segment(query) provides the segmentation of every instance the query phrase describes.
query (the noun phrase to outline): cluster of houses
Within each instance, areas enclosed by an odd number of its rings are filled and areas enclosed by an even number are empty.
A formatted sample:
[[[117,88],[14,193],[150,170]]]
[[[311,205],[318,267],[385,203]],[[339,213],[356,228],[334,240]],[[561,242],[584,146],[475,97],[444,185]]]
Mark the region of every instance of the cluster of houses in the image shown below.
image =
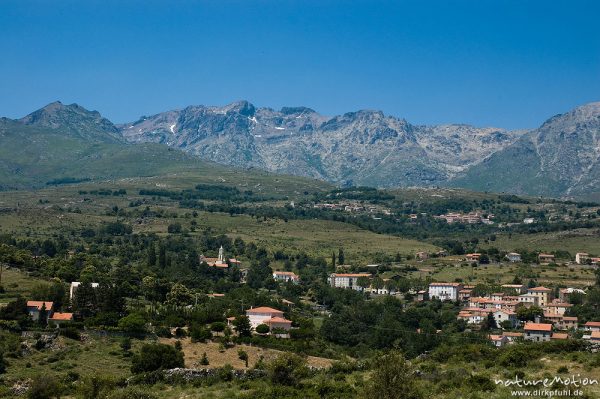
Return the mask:
[[[600,257],[589,256],[591,255],[589,254],[584,252],[580,252],[575,254],[575,262],[578,264],[583,265],[588,264],[595,265],[599,265],[600,263]]]
[[[449,213],[441,215],[435,216],[433,218],[445,220],[449,224],[455,223],[472,224],[477,224],[481,223],[486,224],[491,224],[495,223],[490,219],[493,219],[495,215],[491,214],[485,215],[479,212],[471,212],[466,214],[460,213]]]
[[[47,301],[27,301],[27,310],[31,318],[35,322],[42,323],[57,327],[59,327],[65,323],[72,322],[73,320],[73,313],[54,312],[54,303]]]
[[[374,206],[365,206],[359,203],[348,202],[346,203],[317,203],[313,205],[313,208],[327,210],[333,210],[349,212],[354,213],[380,213],[386,215],[391,215],[391,211],[386,208],[382,208]]]
[[[508,332],[498,335],[492,335],[490,339],[499,347],[517,338],[535,341],[545,341],[553,339],[565,339],[569,338],[568,331],[580,328],[577,317],[566,316],[567,311],[573,305],[569,303],[569,296],[574,293],[585,295],[585,291],[574,288],[560,288],[558,298],[554,298],[553,290],[542,286],[536,287],[527,287],[521,284],[506,284],[501,286],[502,292],[493,293],[483,297],[471,295],[474,287],[460,283],[438,282],[429,284],[428,299],[437,298],[441,300],[461,301],[464,305],[458,315],[458,319],[465,320],[467,324],[477,326],[492,317],[497,327],[505,329],[514,329],[523,327],[523,333]],[[529,307],[534,306],[540,307],[543,311],[543,315],[536,318],[536,323],[521,323],[517,316],[517,308],[521,306]],[[584,338],[600,341],[600,333],[584,335]],[[591,332],[591,327],[596,323],[600,329],[600,322],[589,322],[584,325],[585,330]]]

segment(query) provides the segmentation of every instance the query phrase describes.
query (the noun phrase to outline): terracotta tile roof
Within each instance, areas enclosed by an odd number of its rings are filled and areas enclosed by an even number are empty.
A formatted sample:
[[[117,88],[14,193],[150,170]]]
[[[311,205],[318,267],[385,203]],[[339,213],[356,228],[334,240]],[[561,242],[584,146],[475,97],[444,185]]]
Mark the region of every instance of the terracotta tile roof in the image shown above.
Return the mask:
[[[258,307],[254,308],[246,310],[246,313],[251,313],[249,314],[256,313],[274,313],[283,314],[283,311],[282,311],[268,307]]]
[[[552,329],[552,324],[540,323],[526,323],[524,327],[524,330],[529,331],[551,331]]]
[[[589,321],[585,323],[586,328],[587,327],[600,327],[600,322],[596,321]]]
[[[334,273],[330,276],[335,277],[371,277],[371,274],[367,273],[348,273],[342,274]]]
[[[551,337],[551,339],[568,339],[568,334],[566,333],[553,333]]]
[[[593,333],[592,331],[591,338],[594,339],[600,339],[600,331],[594,331]]]
[[[441,282],[436,282],[434,283],[430,283],[430,286],[448,286],[457,287],[462,285],[461,283],[457,283]]]
[[[563,319],[565,321],[578,321],[578,317],[576,317],[564,316]]]
[[[35,307],[39,312],[42,308],[44,304],[45,305],[45,309],[50,311],[53,307],[53,302],[47,301],[27,301],[27,307]]]
[[[73,313],[66,313],[54,312],[52,316],[49,320],[58,321],[68,321],[73,320]]]
[[[279,317],[272,317],[272,318],[266,321],[265,320],[265,324],[272,324],[276,323],[283,324],[291,324],[292,322],[292,321]]]
[[[522,333],[516,332],[503,332],[503,334],[501,335],[508,337],[522,337],[523,335]]]

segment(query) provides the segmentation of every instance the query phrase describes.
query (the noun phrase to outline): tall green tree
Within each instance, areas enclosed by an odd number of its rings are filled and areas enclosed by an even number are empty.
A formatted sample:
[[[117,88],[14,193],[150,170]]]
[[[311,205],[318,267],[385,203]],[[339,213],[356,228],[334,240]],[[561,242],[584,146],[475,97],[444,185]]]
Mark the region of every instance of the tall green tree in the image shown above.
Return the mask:
[[[343,248],[340,248],[338,252],[338,263],[341,265],[345,264],[345,258]]]
[[[364,397],[369,399],[373,398],[384,399],[420,399],[424,397],[419,391],[415,383],[415,377],[409,365],[402,354],[398,350],[393,350],[385,354],[380,356],[374,361],[375,365],[371,379],[367,385],[364,393]]]

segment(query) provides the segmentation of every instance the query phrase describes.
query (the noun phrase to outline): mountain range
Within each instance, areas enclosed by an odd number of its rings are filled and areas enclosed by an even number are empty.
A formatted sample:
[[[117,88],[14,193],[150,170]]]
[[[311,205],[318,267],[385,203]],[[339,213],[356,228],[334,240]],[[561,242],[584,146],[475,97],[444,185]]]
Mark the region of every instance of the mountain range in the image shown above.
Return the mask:
[[[238,101],[223,107],[209,106],[193,106],[142,117],[131,123],[115,125],[95,111],[89,111],[77,104],[67,105],[55,102],[18,120],[0,119],[0,142],[2,146],[23,135],[23,144],[34,148],[16,148],[44,158],[43,147],[30,139],[42,133],[49,144],[53,140],[85,143],[85,152],[73,154],[78,158],[73,166],[81,164],[91,177],[95,177],[94,168],[85,167],[86,159],[91,163],[95,156],[93,148],[108,147],[113,149],[104,155],[110,158],[116,153],[142,151],[149,160],[147,170],[137,161],[135,171],[127,172],[127,160],[112,165],[126,173],[152,174],[176,163],[191,168],[200,160],[241,168],[256,168],[276,173],[305,176],[344,185],[363,185],[380,187],[435,186],[463,187],[476,190],[559,197],[596,198],[600,196],[600,103],[591,103],[551,118],[534,130],[508,130],[497,128],[482,128],[461,124],[428,126],[412,124],[403,119],[386,115],[379,111],[363,110],[336,116],[324,116],[307,107],[258,108],[246,101]],[[5,169],[15,169],[15,153],[0,150],[0,176],[12,174]],[[71,176],[67,152],[63,167],[50,173]]]

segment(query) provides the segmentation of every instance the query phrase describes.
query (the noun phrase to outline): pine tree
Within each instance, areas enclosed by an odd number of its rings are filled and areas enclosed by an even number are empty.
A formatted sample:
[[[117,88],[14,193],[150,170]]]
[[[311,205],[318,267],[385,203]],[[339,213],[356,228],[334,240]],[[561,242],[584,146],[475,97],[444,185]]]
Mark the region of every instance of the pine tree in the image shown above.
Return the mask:
[[[154,245],[150,245],[150,246],[148,249],[148,256],[147,263],[149,267],[152,267],[156,265],[156,254]]]
[[[332,254],[332,261],[331,259],[332,267],[333,271],[335,271],[336,267],[336,255],[334,251]]]
[[[158,259],[159,263],[159,267],[164,268],[162,269],[166,268],[167,263],[166,250],[166,249],[162,244],[159,248],[159,255]]]
[[[341,265],[345,264],[345,259],[344,252],[342,248],[340,248],[338,254],[338,263]]]

